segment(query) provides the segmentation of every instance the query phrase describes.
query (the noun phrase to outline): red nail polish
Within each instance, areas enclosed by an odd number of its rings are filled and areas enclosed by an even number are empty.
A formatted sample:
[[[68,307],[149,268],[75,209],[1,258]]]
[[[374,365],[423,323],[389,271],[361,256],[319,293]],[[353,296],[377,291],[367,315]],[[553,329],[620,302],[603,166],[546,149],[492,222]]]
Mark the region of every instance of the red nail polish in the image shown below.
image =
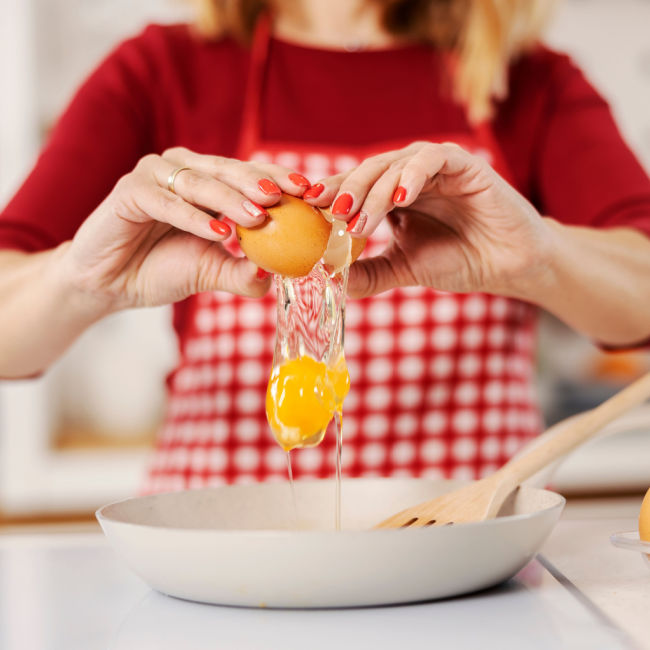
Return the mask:
[[[289,173],[288,178],[296,185],[308,188],[312,185],[309,180],[302,175],[297,173]]]
[[[406,197],[406,189],[402,186],[398,186],[394,193],[393,198],[393,202],[396,203],[404,201]]]
[[[349,223],[347,227],[347,231],[351,233],[356,235],[361,234],[366,224],[367,220],[367,216],[364,212],[359,212]]]
[[[217,219],[212,219],[209,223],[211,229],[216,233],[221,236],[228,236],[231,232],[230,227],[226,224],[222,222]]]
[[[266,278],[271,274],[260,267],[259,266],[256,273],[256,277],[261,280]]]
[[[349,213],[353,203],[353,199],[352,195],[348,193],[344,193],[339,196],[334,203],[332,207],[332,213],[339,215],[346,215]]]
[[[266,217],[268,216],[268,212],[263,207],[256,203],[250,200],[247,200],[242,203],[242,206],[247,213],[256,218],[263,216]]]
[[[319,196],[323,191],[326,187],[321,183],[317,183],[310,188],[305,191],[302,198],[315,198]]]
[[[259,181],[258,184],[259,189],[266,194],[280,194],[281,192],[280,188],[272,181],[264,178]]]
[[[353,230],[357,223],[361,214],[359,211],[350,221],[349,220],[346,230],[349,232]]]

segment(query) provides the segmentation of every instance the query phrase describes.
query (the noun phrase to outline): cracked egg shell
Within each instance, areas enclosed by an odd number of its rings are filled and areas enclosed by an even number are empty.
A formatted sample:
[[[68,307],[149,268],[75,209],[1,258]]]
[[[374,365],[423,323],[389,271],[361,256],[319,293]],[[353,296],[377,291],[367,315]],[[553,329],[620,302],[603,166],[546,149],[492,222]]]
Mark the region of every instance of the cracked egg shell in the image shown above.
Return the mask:
[[[293,278],[308,275],[314,266],[323,256],[326,251],[330,237],[332,225],[319,209],[294,196],[283,194],[278,204],[267,208],[269,216],[262,224],[249,228],[237,225],[236,229],[238,241],[245,255],[260,268],[272,273]],[[350,263],[356,259],[365,245],[365,239],[351,238],[351,255]]]

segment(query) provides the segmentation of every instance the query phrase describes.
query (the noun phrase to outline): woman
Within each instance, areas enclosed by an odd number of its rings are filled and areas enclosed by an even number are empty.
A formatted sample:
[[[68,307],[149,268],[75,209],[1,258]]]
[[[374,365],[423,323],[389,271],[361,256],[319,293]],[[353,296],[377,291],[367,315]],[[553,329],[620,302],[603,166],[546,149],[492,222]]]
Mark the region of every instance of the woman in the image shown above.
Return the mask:
[[[394,289],[369,300],[349,302],[345,345],[353,386],[346,403],[344,469],[348,475],[477,476],[491,471],[541,429],[533,384],[535,305],[542,306],[605,346],[635,345],[650,334],[650,182],[621,139],[604,103],[567,58],[536,45],[546,2],[508,1],[316,0],[224,3],[204,2],[200,36],[187,26],[152,27],[118,47],[86,82],[58,124],[34,170],[0,218],[0,298],[4,317],[0,326],[0,376],[23,377],[43,371],[90,324],[117,309],[174,302],[174,326],[179,338],[180,363],[168,380],[169,403],[147,489],[166,490],[220,482],[284,478],[285,458],[268,433],[264,412],[264,393],[273,344],[275,313],[269,278],[246,259],[235,257],[228,224],[215,215],[246,225],[259,224],[283,191],[340,214],[354,236],[371,236],[366,259],[351,268],[350,293],[358,297]],[[326,476],[333,471],[333,440],[295,455],[296,476]]]

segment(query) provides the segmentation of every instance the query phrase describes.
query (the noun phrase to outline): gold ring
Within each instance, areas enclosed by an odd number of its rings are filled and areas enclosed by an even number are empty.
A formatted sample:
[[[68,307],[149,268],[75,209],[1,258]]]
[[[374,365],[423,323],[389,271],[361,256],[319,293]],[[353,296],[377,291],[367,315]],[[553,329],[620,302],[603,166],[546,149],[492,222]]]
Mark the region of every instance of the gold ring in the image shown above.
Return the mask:
[[[174,183],[177,176],[181,171],[186,170],[190,170],[190,167],[179,167],[172,172],[169,176],[167,180],[167,187],[170,192],[175,193]]]

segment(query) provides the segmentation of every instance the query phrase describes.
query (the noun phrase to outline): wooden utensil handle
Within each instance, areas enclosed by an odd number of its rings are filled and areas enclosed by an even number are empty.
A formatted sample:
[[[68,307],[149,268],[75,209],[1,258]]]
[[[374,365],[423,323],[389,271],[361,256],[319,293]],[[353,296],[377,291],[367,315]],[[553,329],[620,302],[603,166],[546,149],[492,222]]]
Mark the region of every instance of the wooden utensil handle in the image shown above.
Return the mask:
[[[550,437],[526,454],[510,461],[495,473],[500,479],[508,482],[512,481],[513,487],[519,484],[546,466],[574,449],[589,439],[601,429],[619,416],[650,398],[650,372],[643,376],[598,406],[569,423],[560,423],[550,429],[559,428],[558,432]]]

